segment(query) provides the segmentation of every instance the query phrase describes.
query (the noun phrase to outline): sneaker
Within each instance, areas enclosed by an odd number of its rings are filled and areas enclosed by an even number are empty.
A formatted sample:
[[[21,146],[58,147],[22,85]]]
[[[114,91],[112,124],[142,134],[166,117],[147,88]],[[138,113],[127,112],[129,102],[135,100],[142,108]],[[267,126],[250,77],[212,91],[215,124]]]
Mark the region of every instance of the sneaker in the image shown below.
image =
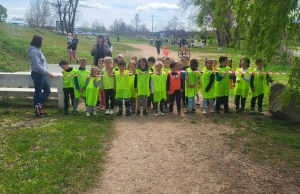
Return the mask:
[[[192,112],[188,110],[184,112],[184,113],[188,115],[192,115]]]
[[[69,115],[69,111],[65,111],[65,115]]]
[[[77,115],[78,111],[72,111],[73,116],[74,115]]]
[[[86,115],[87,116],[89,117],[90,116],[90,112],[87,112]]]
[[[35,116],[39,117],[40,116],[39,107],[40,106],[36,105],[34,107],[34,112]]]
[[[38,105],[39,112],[40,116],[45,116],[46,115],[43,111],[40,105]]]
[[[169,115],[173,115],[173,111],[172,113],[170,110]]]
[[[206,109],[203,109],[202,112],[203,115],[206,115],[207,114]]]
[[[126,116],[131,116],[131,115],[130,111],[126,111]]]
[[[108,109],[107,108],[105,114],[108,115],[110,114],[110,110]]]
[[[114,110],[112,109],[110,109],[109,112],[110,115],[113,115],[114,114]]]
[[[158,116],[158,111],[155,111],[154,114],[154,116]]]
[[[148,114],[146,110],[143,111],[143,116],[148,116]]]
[[[250,114],[254,114],[254,110],[250,110]]]
[[[177,112],[177,115],[180,116],[181,114],[181,112]]]
[[[96,111],[93,111],[93,115],[96,116],[97,115]]]
[[[136,116],[140,116],[140,110],[137,110],[136,115]]]
[[[120,116],[124,115],[123,114],[122,110],[121,112],[120,110],[117,115]]]
[[[261,115],[263,115],[265,114],[261,111],[259,111],[260,116]]]
[[[165,113],[164,112],[160,112],[161,117],[162,116],[165,116]]]
[[[220,114],[220,111],[216,110],[215,112],[216,114]]]

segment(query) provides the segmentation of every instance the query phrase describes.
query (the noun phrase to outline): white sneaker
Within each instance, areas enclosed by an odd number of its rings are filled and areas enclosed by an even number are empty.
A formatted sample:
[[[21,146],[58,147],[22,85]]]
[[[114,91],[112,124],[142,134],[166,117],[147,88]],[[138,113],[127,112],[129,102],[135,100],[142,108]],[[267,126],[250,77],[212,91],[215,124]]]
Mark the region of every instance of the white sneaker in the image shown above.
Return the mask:
[[[203,109],[202,112],[203,115],[206,115],[207,114],[206,109]]]
[[[106,115],[110,114],[110,110],[108,109],[107,108],[105,113]]]
[[[156,110],[154,113],[154,116],[158,116],[158,112]]]
[[[214,113],[215,112],[214,108],[210,108],[210,113]]]
[[[93,115],[97,115],[96,111],[93,111]]]
[[[89,117],[90,116],[90,112],[87,112],[86,115],[87,116]]]
[[[110,115],[114,114],[114,110],[112,109],[110,109],[109,112],[109,114],[112,114]]]
[[[161,117],[162,116],[165,116],[165,113],[164,112],[160,112]]]

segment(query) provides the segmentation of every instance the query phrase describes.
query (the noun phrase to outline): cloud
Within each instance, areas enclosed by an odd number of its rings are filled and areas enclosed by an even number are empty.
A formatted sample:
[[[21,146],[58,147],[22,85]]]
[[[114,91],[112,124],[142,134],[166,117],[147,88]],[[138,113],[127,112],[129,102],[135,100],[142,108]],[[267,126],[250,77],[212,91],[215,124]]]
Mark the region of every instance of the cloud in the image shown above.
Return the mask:
[[[172,4],[160,3],[150,3],[145,5],[139,6],[135,9],[138,11],[145,11],[158,10],[162,11],[171,10],[178,10],[179,8],[176,4]]]
[[[84,2],[80,2],[79,5],[83,7],[90,8],[95,8],[105,10],[109,10],[112,8],[106,5],[103,5],[99,3],[95,3],[91,4],[93,3],[89,3],[82,1]]]

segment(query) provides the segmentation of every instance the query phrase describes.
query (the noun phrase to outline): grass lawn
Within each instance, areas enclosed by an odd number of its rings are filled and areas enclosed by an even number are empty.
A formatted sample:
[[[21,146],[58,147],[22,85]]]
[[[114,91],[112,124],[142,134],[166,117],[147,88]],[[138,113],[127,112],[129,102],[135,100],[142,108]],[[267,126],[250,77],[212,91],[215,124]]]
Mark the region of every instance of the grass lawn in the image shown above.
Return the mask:
[[[57,102],[49,99],[45,104],[45,110],[49,115],[44,118],[37,118],[33,116],[32,104],[31,100],[0,98],[0,151],[0,193],[81,193],[94,184],[101,173],[101,167],[104,161],[104,157],[115,132],[111,130],[113,117],[104,115],[100,113],[96,116],[86,117],[82,111],[77,117],[72,115],[65,116],[63,110],[57,109]],[[235,134],[225,135],[228,139],[228,146],[251,158],[255,162],[271,165],[283,172],[294,171],[300,171],[300,126],[292,124],[282,120],[271,117],[245,114],[243,115],[233,114],[226,117],[226,123],[222,117],[217,117],[211,121],[221,125],[230,125],[236,129]],[[26,50],[33,35],[38,33],[44,37],[44,44],[43,51],[49,64],[56,64],[62,59],[67,59],[66,44],[66,37],[46,30],[29,28],[0,23],[0,72],[29,71],[29,63]],[[135,49],[120,43],[141,43],[149,44],[148,39],[121,37],[118,44],[115,37],[111,37],[114,48],[114,55]],[[89,51],[96,40],[96,36],[85,39],[79,36],[78,56],[88,58],[89,64],[93,61]],[[234,67],[236,67],[240,57],[244,55],[243,51],[235,51],[229,48],[223,48],[223,52],[234,59]],[[213,57],[218,58],[217,47],[208,47],[204,48],[191,48],[191,52],[201,52],[212,53]],[[268,64],[269,71],[288,71],[288,67]],[[284,82],[288,81],[288,76],[273,75],[274,80]],[[178,45],[169,45],[171,50],[178,51]],[[267,109],[268,100],[266,96],[263,109]],[[300,175],[295,173],[294,176],[300,181]],[[251,66],[255,65],[251,58]]]

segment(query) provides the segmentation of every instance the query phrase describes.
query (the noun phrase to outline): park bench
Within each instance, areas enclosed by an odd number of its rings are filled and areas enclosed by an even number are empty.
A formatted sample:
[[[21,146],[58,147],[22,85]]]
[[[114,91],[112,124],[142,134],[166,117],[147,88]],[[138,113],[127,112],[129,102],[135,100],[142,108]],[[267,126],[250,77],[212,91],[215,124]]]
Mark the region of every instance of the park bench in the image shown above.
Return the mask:
[[[34,85],[30,72],[16,72],[14,73],[0,72],[0,96],[5,97],[33,97],[34,93]],[[64,105],[64,98],[63,89],[62,82],[63,84],[62,77],[60,76],[56,76],[58,77],[51,78],[47,78],[48,80],[49,85],[51,89],[51,93],[49,97],[52,97],[57,98],[58,102],[58,107],[63,109]],[[62,74],[60,73],[54,73],[54,75],[60,75]]]

